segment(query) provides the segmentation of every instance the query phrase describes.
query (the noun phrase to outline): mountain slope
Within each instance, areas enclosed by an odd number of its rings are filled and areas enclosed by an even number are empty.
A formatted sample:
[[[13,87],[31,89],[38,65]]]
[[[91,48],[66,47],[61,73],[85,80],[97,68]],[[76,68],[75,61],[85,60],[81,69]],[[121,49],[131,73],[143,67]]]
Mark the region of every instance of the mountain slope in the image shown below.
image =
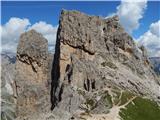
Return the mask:
[[[72,114],[82,114],[79,111],[87,113],[91,113],[93,115],[97,114],[100,115],[106,114],[114,107],[111,105],[109,105],[110,101],[109,99],[105,100],[109,96],[105,93],[111,91],[111,89],[117,88],[121,91],[128,91],[136,95],[134,96],[146,97],[157,102],[160,102],[159,80],[154,72],[151,67],[152,66],[147,55],[147,51],[143,46],[138,48],[131,37],[127,33],[119,23],[118,17],[116,16],[106,19],[101,18],[96,16],[90,16],[80,12],[76,11],[67,11],[63,10],[61,14],[60,19],[58,31],[54,59],[53,63],[52,80],[52,89],[51,93],[52,109],[59,109],[67,111]],[[117,118],[113,118],[116,120]]]
[[[90,16],[77,11],[69,11],[63,10],[61,13],[58,30],[53,64],[52,61],[53,56],[48,54],[47,43],[45,38],[40,34],[33,30],[26,32],[21,35],[17,51],[16,72],[16,76],[17,102],[18,120],[26,119],[31,120],[101,120],[99,119],[108,120],[157,120],[160,116],[160,94],[159,90],[160,86],[160,80],[152,69],[152,65],[149,60],[146,49],[142,46],[138,48],[132,38],[123,28],[120,24],[118,16],[114,16],[106,19],[95,16]],[[49,98],[50,96],[51,104]],[[51,76],[52,82],[50,79]]]

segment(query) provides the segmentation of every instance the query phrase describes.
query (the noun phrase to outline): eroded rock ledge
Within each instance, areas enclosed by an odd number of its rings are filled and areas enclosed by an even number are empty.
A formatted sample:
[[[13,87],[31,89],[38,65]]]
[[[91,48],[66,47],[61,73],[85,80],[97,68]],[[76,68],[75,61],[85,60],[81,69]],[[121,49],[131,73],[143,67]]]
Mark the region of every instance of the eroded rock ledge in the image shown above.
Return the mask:
[[[157,101],[159,100],[157,96],[160,96],[158,80],[155,74],[151,68],[151,65],[148,59],[146,51],[144,47],[138,48],[129,34],[127,34],[119,22],[119,18],[115,16],[105,19],[95,16],[89,16],[83,13],[76,11],[67,11],[63,10],[61,13],[57,35],[56,45],[54,59],[52,70],[52,87],[51,94],[52,110],[56,107],[73,113],[80,108],[81,104],[86,100],[86,96],[93,96],[94,91],[100,91],[108,87],[112,86],[116,86],[122,89],[130,91],[139,95],[144,95]],[[79,94],[80,91],[86,93],[84,94]],[[99,109],[98,113],[102,113],[101,109]]]

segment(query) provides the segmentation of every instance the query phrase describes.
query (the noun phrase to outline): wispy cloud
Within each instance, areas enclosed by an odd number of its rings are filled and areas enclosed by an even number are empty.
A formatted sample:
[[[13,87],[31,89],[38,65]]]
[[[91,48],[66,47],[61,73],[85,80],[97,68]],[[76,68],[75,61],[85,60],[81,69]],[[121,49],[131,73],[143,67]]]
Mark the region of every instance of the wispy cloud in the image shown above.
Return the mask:
[[[149,51],[149,55],[152,57],[160,57],[160,20],[156,22],[151,24],[150,27],[150,29],[148,31],[138,38],[138,41],[140,45],[144,45],[148,50]]]
[[[127,31],[131,34],[133,31],[139,28],[140,24],[139,22],[142,17],[143,19],[143,16],[144,12],[147,7],[147,0],[135,0],[137,1],[131,0],[122,0],[120,5],[117,8],[117,13],[115,13],[119,16],[121,24],[123,25],[126,30]]]
[[[143,15],[147,7],[147,0],[122,0],[119,6],[117,6],[117,11],[113,13],[110,13],[106,18],[116,15],[118,15],[120,20],[121,25],[122,25],[129,34],[132,34],[133,31],[139,28],[140,24],[139,20],[140,21],[141,18],[142,20],[143,16]]]
[[[112,16],[116,14],[119,16],[120,20],[120,22],[124,28],[125,28],[128,33],[132,34],[132,32],[140,27],[140,19],[142,19],[145,11],[147,8],[147,0],[134,0],[136,1],[130,0],[122,0],[120,5],[117,7],[117,11],[114,13],[109,14],[108,16]],[[149,56],[154,57],[159,57],[160,55],[160,20],[156,22],[151,24],[149,30],[147,31],[136,40],[134,41],[138,41],[138,44],[141,45],[145,46],[148,50],[149,54]]]

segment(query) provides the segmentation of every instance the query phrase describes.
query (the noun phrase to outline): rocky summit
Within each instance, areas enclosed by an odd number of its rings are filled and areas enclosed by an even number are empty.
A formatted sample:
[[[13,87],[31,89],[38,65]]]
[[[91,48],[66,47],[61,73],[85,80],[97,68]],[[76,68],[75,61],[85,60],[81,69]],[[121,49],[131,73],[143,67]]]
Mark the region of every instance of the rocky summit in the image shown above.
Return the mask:
[[[156,101],[160,101],[160,96],[159,87],[160,89],[159,81],[153,70],[149,60],[147,56],[147,50],[142,46],[138,48],[131,36],[126,32],[120,24],[118,16],[114,16],[110,18],[105,19],[95,16],[90,16],[80,12],[76,11],[67,11],[63,10],[61,13],[57,35],[57,39],[56,43],[55,52],[52,70],[52,86],[51,95],[52,109],[57,108],[67,111],[71,113],[75,113],[79,110],[87,110],[94,114],[102,114],[108,112],[102,99],[105,92],[109,93],[112,88],[117,88],[121,90],[125,90],[140,96],[145,96]]]
[[[144,46],[137,46],[133,39],[124,29],[120,24],[118,16],[109,17],[105,19],[100,17],[87,15],[78,11],[72,11],[62,10],[60,17],[54,56],[48,52],[48,44],[46,39],[39,33],[34,30],[27,31],[21,35],[17,49],[17,53],[14,72],[12,84],[14,98],[14,102],[16,106],[14,114],[17,117],[16,120],[158,120],[160,117],[160,78],[155,74],[153,66],[150,62],[150,60],[147,55],[147,51]],[[5,91],[7,86],[4,81],[4,87],[3,91]],[[8,116],[7,112],[2,112]]]
[[[15,88],[16,88],[17,100],[18,111],[17,112],[18,116],[23,116],[39,110],[42,108],[44,109],[46,107],[45,105],[49,103],[49,93],[48,74],[49,70],[48,69],[48,43],[46,39],[40,34],[35,31],[36,30],[32,30],[25,33],[20,36],[20,40],[17,49],[17,54],[16,69]]]

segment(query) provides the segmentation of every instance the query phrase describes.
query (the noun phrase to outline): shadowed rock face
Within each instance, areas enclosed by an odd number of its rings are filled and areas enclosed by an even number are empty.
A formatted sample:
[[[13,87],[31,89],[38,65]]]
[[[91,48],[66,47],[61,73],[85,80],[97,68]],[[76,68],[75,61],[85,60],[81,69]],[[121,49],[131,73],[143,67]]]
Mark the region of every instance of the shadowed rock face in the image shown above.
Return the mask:
[[[23,116],[33,112],[37,111],[41,108],[45,110],[46,104],[49,104],[49,96],[48,73],[49,73],[48,66],[48,44],[46,39],[40,34],[33,30],[31,30],[21,35],[17,50],[16,70],[16,75],[15,82],[17,98],[18,116]]]
[[[157,90],[159,89],[158,80],[152,69],[149,61],[146,55],[146,51],[144,47],[138,48],[131,37],[127,34],[119,23],[119,20],[117,16],[112,17],[107,19],[103,19],[99,17],[95,16],[89,16],[79,12],[75,11],[67,11],[63,10],[61,14],[57,36],[54,59],[52,70],[52,82],[51,95],[52,109],[57,106],[62,109],[70,112],[74,112],[79,108],[80,104],[84,101],[85,97],[79,93],[79,89],[85,91],[85,94],[92,95],[93,92],[102,90],[109,86],[117,86],[122,89],[129,90],[139,95],[145,95],[153,99],[158,101],[158,97],[160,94]],[[100,108],[98,112],[101,112]]]

